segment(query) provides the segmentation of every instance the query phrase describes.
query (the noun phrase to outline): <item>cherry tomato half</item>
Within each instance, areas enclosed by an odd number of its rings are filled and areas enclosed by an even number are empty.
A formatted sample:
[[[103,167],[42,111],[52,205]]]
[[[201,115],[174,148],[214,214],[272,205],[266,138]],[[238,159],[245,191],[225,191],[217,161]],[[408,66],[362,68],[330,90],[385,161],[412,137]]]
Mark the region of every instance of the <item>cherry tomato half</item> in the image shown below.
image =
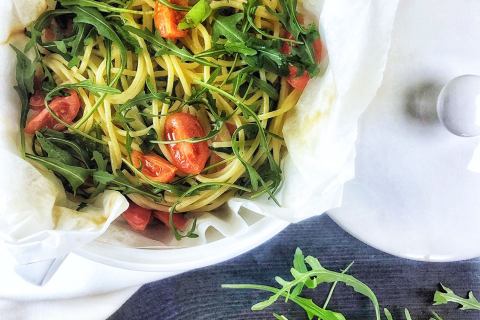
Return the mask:
[[[290,73],[287,79],[287,82],[295,89],[303,90],[309,82],[310,78],[307,71],[305,70],[302,75],[297,75],[298,71],[297,67],[293,66],[289,66],[289,71]]]
[[[172,157],[173,163],[178,169],[185,173],[192,174],[199,174],[205,167],[205,165],[210,155],[207,141],[193,143],[189,142],[180,142],[167,145]],[[205,136],[204,130],[197,118],[190,114],[182,112],[167,115],[165,126],[165,136],[166,140],[170,141],[188,139]]]
[[[176,228],[184,231],[188,223],[188,219],[184,218],[184,216],[183,215],[178,213],[174,213],[172,219],[173,217],[173,222]],[[153,213],[154,217],[161,221],[163,223],[167,226],[170,226],[169,221],[169,213],[158,211],[153,211]]]
[[[70,90],[68,96],[62,97],[56,97],[50,102],[49,106],[58,117],[67,123],[71,124],[79,112],[81,103],[77,93],[73,90]],[[66,128],[57,122],[50,113],[48,109],[45,108],[28,122],[25,128],[25,132],[28,134],[32,134],[44,128],[48,128],[59,131],[63,130]]]
[[[144,154],[138,151],[132,151],[131,156],[132,160],[132,164],[137,168],[141,168],[141,172],[145,175],[150,179],[162,183],[167,183],[171,182],[174,178],[177,171],[177,168],[166,160],[158,155],[152,153],[144,155]]]
[[[189,31],[183,30],[178,29],[178,25],[185,15],[184,12],[175,10],[164,5],[156,1],[155,5],[154,14],[154,20],[156,29],[160,32],[160,35],[164,38],[173,40],[185,37]],[[169,0],[170,3],[176,4],[182,6],[188,6],[188,0]]]
[[[131,227],[133,230],[141,231],[145,230],[150,221],[151,217],[151,210],[141,207],[132,202],[131,201],[128,208],[122,215],[123,217]]]

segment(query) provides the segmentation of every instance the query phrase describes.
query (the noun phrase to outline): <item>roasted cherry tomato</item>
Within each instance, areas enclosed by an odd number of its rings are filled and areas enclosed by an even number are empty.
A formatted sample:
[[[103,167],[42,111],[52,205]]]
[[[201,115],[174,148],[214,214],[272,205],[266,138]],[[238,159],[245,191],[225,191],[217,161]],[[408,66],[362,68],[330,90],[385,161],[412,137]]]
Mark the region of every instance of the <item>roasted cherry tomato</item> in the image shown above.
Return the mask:
[[[71,124],[79,112],[81,103],[77,93],[73,90],[70,90],[68,96],[62,97],[55,97],[49,104],[49,106],[56,115],[65,122]],[[48,128],[59,131],[64,130],[64,126],[56,121],[50,113],[48,109],[45,108],[28,122],[25,128],[25,132],[28,134],[32,134],[44,128]]]
[[[307,71],[305,70],[302,75],[297,75],[298,71],[298,69],[294,66],[289,66],[289,71],[290,73],[287,79],[287,82],[295,89],[303,90],[309,82],[310,78]]]
[[[210,155],[207,141],[193,143],[189,142],[180,142],[167,145],[172,157],[173,164],[182,172],[190,174],[199,174],[205,167],[205,165]],[[205,136],[205,132],[197,118],[192,115],[187,113],[179,112],[167,116],[165,124],[165,136],[166,140],[170,141],[188,139]]]
[[[286,55],[290,55],[292,50],[292,43],[290,42],[285,42],[287,41],[283,42],[281,47],[280,49],[281,53],[285,54]],[[286,31],[285,31],[283,36],[284,38],[292,40],[293,38],[292,34],[290,32]]]
[[[145,230],[150,221],[151,217],[151,210],[141,207],[130,201],[129,208],[123,213],[123,217],[134,230],[141,231]]]
[[[180,30],[178,27],[179,22],[182,20],[185,15],[185,12],[176,10],[168,7],[156,1],[155,5],[154,16],[154,20],[156,29],[160,32],[160,35],[164,38],[173,40],[184,37],[188,34],[187,30]],[[168,0],[170,3],[175,4],[182,6],[188,6],[188,0]]]
[[[184,218],[183,214],[175,213],[174,213],[172,219],[173,217],[173,222],[176,228],[184,231],[188,223],[188,219]],[[170,226],[169,221],[169,213],[158,211],[153,211],[153,213],[154,217],[161,221],[163,223],[168,226]]]
[[[45,108],[44,102],[45,98],[41,91],[42,90],[35,90],[34,94],[30,97],[29,101],[29,105],[31,109],[36,110],[41,110]]]
[[[171,182],[174,178],[177,171],[177,168],[165,159],[153,153],[144,155],[144,154],[138,151],[132,151],[131,156],[133,165],[137,168],[141,168],[141,172],[145,175],[150,179],[162,183],[167,183]]]

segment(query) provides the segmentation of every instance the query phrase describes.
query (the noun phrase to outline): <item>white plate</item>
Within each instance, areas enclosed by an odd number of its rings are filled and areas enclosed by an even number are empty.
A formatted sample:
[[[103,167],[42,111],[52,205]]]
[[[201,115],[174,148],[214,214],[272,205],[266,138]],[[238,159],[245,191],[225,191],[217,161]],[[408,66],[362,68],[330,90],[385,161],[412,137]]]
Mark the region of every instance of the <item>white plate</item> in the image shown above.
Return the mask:
[[[469,170],[468,166],[480,139],[456,137],[445,130],[436,118],[435,109],[435,100],[440,88],[451,78],[464,74],[480,74],[480,2],[467,0],[423,0],[419,1],[401,1],[395,26],[392,46],[383,84],[378,95],[361,121],[361,130],[357,147],[356,179],[346,185],[343,208],[332,211],[331,216],[346,230],[361,240],[379,249],[398,256],[419,260],[434,261],[455,261],[480,256],[480,174]]]

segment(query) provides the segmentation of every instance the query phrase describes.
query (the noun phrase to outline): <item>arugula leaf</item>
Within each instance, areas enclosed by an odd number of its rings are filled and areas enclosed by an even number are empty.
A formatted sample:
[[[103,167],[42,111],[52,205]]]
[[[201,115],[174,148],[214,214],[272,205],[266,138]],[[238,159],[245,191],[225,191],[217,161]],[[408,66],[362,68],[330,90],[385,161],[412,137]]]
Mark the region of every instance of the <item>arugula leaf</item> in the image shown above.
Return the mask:
[[[283,10],[283,19],[284,25],[287,29],[294,37],[297,40],[300,34],[306,34],[307,30],[300,24],[297,18],[297,0],[280,0],[280,4]]]
[[[90,169],[86,169],[82,167],[68,165],[64,163],[57,159],[48,157],[41,157],[30,154],[26,154],[26,157],[39,163],[46,168],[55,172],[65,178],[69,183],[75,195],[77,188],[84,184],[87,179],[91,176],[94,170]]]
[[[387,320],[394,320],[393,317],[390,312],[387,308],[384,308],[384,312],[386,319]]]
[[[248,46],[258,51],[258,54],[254,56],[245,56],[244,58],[247,63],[251,66],[255,67],[259,69],[264,69],[268,71],[272,72],[281,76],[285,76],[289,74],[287,58],[280,52],[280,43],[277,41],[272,41],[260,40],[255,38],[251,38],[248,42]]]
[[[299,44],[303,44],[303,42],[292,39],[277,37],[279,36],[274,36],[267,33],[256,26],[253,19],[254,19],[258,5],[258,0],[248,0],[246,4],[244,9],[247,20],[251,28],[252,28],[264,37],[272,39],[280,40],[284,42],[289,42]],[[278,16],[278,13],[274,15]]]
[[[455,294],[453,290],[441,284],[443,291],[436,291],[434,295],[434,305],[440,305],[450,303],[455,303],[461,305],[460,310],[480,310],[480,303],[471,291],[468,294],[468,298],[463,298]]]
[[[308,315],[319,317],[319,319],[328,320],[346,320],[346,318],[340,313],[335,312],[323,309],[314,303],[313,300],[304,298],[298,296],[296,297],[290,297],[290,300],[297,304],[299,306],[306,311]],[[274,293],[287,298],[287,293],[278,288],[263,285],[247,284],[222,284],[221,288],[234,289],[249,289],[265,291]],[[255,307],[256,305],[251,307],[253,311],[263,310],[265,308],[259,308]],[[313,319],[310,316],[309,319]]]
[[[72,152],[75,156],[74,157],[79,160],[88,168],[89,168],[89,163],[88,154],[87,150],[73,141],[71,141],[63,137],[59,137],[55,136],[47,135],[51,130],[47,130],[49,131],[43,131],[43,134],[45,134],[48,141],[58,146],[59,145],[65,146],[70,152],[68,152],[68,153]]]
[[[134,52],[138,55],[140,53],[142,49],[137,39],[124,29],[124,25],[118,23],[112,22],[112,25],[120,38],[121,38],[127,49]]]
[[[278,95],[278,91],[270,84],[266,81],[256,77],[253,77],[252,76],[254,85],[256,86],[263,91],[271,98],[276,101],[279,97]]]
[[[227,41],[224,46],[224,50],[228,53],[232,54],[233,53],[239,53],[247,56],[251,56],[257,54],[257,50],[254,49],[247,46],[244,42],[233,42]]]
[[[206,50],[204,51],[194,55],[196,57],[219,57],[229,52],[225,49],[225,46],[216,45],[211,48],[212,49]]]
[[[206,20],[210,16],[212,9],[210,6],[210,0],[199,0],[188,12],[185,16],[183,20],[178,24],[179,29],[182,30],[195,27],[199,24]]]
[[[139,14],[143,15],[145,13],[141,11],[139,11],[126,9],[124,8],[120,8],[113,6],[107,4],[102,1],[88,0],[60,0],[60,3],[64,6],[78,6],[95,8],[99,10],[100,11],[108,13],[113,12],[124,13]]]
[[[84,46],[84,42],[87,36],[91,29],[91,25],[89,25],[82,23],[76,23],[75,26],[75,35],[74,40],[70,43],[71,47],[71,49],[70,53],[73,58],[77,57],[83,53]]]
[[[41,132],[37,132],[36,135],[37,140],[40,144],[43,150],[47,153],[50,158],[59,160],[61,162],[70,165],[77,165],[78,163],[76,162],[74,157],[68,152],[58,147],[53,143],[46,138]]]
[[[135,185],[130,182],[119,170],[116,176],[106,171],[100,170],[93,173],[93,178],[96,183],[101,184],[105,184],[109,186],[107,188],[120,191],[125,194],[133,193],[134,194],[139,194],[158,202],[162,201],[162,196],[153,193],[139,185]]]
[[[60,41],[53,41],[56,46],[60,52],[65,54],[66,52],[67,54],[67,48],[65,42],[62,40],[58,40]]]
[[[98,151],[94,151],[92,155],[92,157],[95,162],[97,166],[97,170],[101,172],[106,172],[108,162],[104,159],[102,154]],[[96,188],[94,192],[92,193],[91,197],[95,197],[97,195],[101,193],[105,190],[107,186],[107,182],[103,181],[105,180],[98,179],[93,181],[97,182],[96,183]]]
[[[180,48],[170,41],[165,41],[163,38],[159,37],[148,30],[143,30],[130,26],[125,26],[124,29],[142,38],[153,45],[168,50],[169,53],[177,56],[186,61],[193,61],[206,66],[216,67],[216,64],[195,56],[190,53],[184,48]]]
[[[14,87],[20,99],[21,103],[20,127],[21,143],[21,151],[22,155],[25,155],[25,145],[24,130],[29,109],[29,95],[34,93],[34,83],[35,65],[25,54],[15,47],[11,46],[15,52],[17,57],[16,73],[16,77],[17,85]]]
[[[58,86],[54,89],[49,92],[48,97],[53,97],[58,93],[65,89],[73,89],[82,88],[87,90],[97,95],[102,93],[109,94],[118,94],[122,92],[118,89],[107,85],[95,84],[89,79],[77,83],[65,84]]]
[[[225,16],[221,16],[216,18],[213,27],[212,32],[212,36],[213,42],[217,42],[221,35],[230,41],[233,42],[241,43],[246,41],[246,35],[242,33],[238,28],[237,30],[237,24],[242,21],[244,17],[243,13],[232,14],[234,15]]]
[[[93,26],[99,34],[117,44],[121,49],[126,50],[121,39],[109,23],[105,19],[99,11],[93,8],[89,7],[79,6],[76,5],[71,8],[72,12],[76,14],[74,21],[78,23],[83,23],[88,24]],[[77,0],[74,0],[75,4],[76,4]]]

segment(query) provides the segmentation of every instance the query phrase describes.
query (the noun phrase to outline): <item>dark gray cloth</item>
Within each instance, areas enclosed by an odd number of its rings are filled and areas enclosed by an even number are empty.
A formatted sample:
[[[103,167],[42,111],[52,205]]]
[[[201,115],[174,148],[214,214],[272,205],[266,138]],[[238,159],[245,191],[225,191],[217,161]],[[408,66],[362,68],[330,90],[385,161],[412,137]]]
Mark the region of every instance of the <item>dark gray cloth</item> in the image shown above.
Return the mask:
[[[382,307],[388,307],[394,314],[396,319],[403,319],[403,308],[408,307],[414,319],[429,319],[430,310],[435,310],[445,319],[480,319],[480,312],[457,310],[454,305],[432,307],[433,294],[440,282],[453,289],[459,294],[464,295],[471,289],[478,295],[480,280],[480,259],[451,263],[423,263],[397,258],[374,249],[353,238],[338,227],[328,216],[324,215],[291,226],[268,242],[253,250],[229,261],[145,285],[137,292],[115,313],[111,316],[112,320],[126,319],[130,320],[147,319],[175,320],[186,319],[273,319],[272,312],[284,314],[289,319],[306,319],[305,313],[293,304],[280,302],[263,312],[250,312],[251,305],[268,297],[268,293],[249,290],[222,289],[220,285],[224,283],[250,283],[275,285],[273,277],[277,275],[290,279],[289,272],[295,248],[300,247],[306,255],[316,256],[325,268],[338,270],[355,261],[349,273],[366,283],[376,293]],[[348,319],[374,319],[373,309],[369,301],[348,287],[339,284],[329,305],[331,309],[342,312]],[[329,287],[325,285],[315,290],[305,290],[304,294],[322,305]]]

